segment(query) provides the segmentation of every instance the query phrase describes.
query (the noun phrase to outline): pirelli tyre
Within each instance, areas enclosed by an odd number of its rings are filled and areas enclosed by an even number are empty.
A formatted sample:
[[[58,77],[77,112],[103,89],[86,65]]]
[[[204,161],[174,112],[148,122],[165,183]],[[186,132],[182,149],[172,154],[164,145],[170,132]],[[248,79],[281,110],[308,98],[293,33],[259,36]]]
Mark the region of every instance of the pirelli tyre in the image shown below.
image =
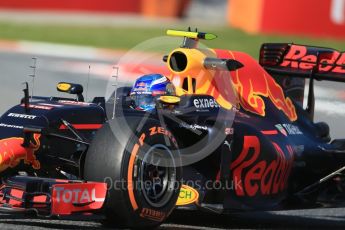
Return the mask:
[[[84,173],[84,178],[87,180],[108,182],[108,191],[106,201],[103,210],[107,218],[105,224],[118,227],[135,228],[150,228],[159,226],[169,215],[173,211],[179,194],[182,169],[179,165],[180,158],[178,146],[175,138],[169,130],[161,126],[160,122],[153,119],[148,119],[142,124],[141,118],[127,118],[126,126],[123,121],[113,120],[103,126],[98,132],[93,140],[85,158]],[[138,126],[143,126],[137,132]]]

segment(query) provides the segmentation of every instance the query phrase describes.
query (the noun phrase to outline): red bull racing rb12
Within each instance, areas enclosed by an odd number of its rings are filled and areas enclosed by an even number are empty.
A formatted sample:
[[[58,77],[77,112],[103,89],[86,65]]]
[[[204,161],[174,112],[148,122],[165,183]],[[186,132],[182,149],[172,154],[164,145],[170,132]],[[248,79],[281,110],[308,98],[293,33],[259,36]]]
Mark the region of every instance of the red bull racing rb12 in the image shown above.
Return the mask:
[[[27,84],[21,102],[3,114],[0,120],[0,211],[14,213],[33,213],[45,217],[93,213],[106,216],[104,223],[122,227],[154,227],[160,225],[176,208],[224,213],[243,212],[253,210],[281,210],[294,208],[322,206],[335,206],[344,199],[345,140],[331,140],[329,126],[324,122],[314,122],[315,97],[313,88],[315,80],[345,82],[345,54],[334,49],[283,43],[268,43],[261,46],[259,62],[243,52],[198,47],[198,41],[215,39],[215,35],[201,32],[168,30],[167,35],[183,38],[182,45],[163,57],[169,73],[152,73],[139,77],[132,87],[118,87],[110,98],[97,97],[90,101],[84,101],[82,85],[60,81],[56,90],[75,95],[76,99],[56,97],[30,97]],[[303,109],[305,80],[309,80],[307,107]]]

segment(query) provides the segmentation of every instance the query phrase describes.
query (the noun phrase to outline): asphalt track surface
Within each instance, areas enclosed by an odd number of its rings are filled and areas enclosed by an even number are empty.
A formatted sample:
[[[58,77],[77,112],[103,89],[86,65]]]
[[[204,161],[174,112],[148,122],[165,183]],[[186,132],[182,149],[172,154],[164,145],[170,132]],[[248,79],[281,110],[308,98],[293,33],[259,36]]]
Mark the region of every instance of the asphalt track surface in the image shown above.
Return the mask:
[[[167,222],[160,229],[218,229],[237,228],[241,229],[250,228],[284,228],[334,228],[345,229],[345,208],[318,208],[313,209],[269,212],[255,212],[227,215],[215,215],[207,213],[180,211],[174,212]],[[37,76],[35,79],[35,95],[45,95],[62,96],[55,91],[55,86],[58,81],[64,81],[79,82],[85,84],[87,80],[88,65],[98,66],[98,71],[91,69],[88,97],[91,98],[98,95],[104,95],[106,86],[108,82],[106,74],[116,60],[91,60],[46,56],[40,56],[38,65]],[[29,67],[32,63],[31,59],[32,55],[7,52],[0,52],[0,112],[3,113],[12,105],[17,104],[22,96],[22,82],[32,80],[27,76],[32,73]],[[103,217],[81,217],[70,219],[43,219],[27,216],[0,214],[0,229],[109,229],[102,226],[100,222]],[[342,94],[345,85],[330,83],[317,84],[320,88],[320,94],[316,89],[316,94],[319,100],[324,102],[320,104],[316,104],[317,108],[316,120],[324,120],[328,121],[331,127],[333,138],[340,138],[344,135],[345,125],[344,119],[345,117],[343,104],[342,100],[345,101]],[[100,69],[104,68],[104,74]],[[332,111],[335,109],[340,111]]]
[[[298,210],[270,212],[252,212],[240,214],[224,215],[219,215],[207,213],[186,211],[175,211],[164,224],[159,227],[159,229],[248,229],[301,229],[345,229],[345,208],[333,208],[331,209],[320,209]],[[11,229],[16,230],[21,229],[25,230],[34,229],[54,229],[58,230],[65,229],[82,229],[86,230],[93,229],[116,229],[116,227],[112,228],[102,226],[101,222],[104,217],[84,217],[64,219],[44,219],[27,216],[0,214],[0,229]]]

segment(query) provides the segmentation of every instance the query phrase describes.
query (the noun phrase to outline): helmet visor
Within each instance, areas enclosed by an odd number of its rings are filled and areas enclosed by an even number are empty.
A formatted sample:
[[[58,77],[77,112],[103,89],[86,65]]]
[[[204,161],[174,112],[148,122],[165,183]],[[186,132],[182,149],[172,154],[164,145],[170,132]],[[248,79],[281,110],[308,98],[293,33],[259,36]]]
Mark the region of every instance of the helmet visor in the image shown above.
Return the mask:
[[[132,98],[135,108],[138,109],[145,110],[145,111],[154,109],[155,107],[155,98],[150,94],[135,94],[131,95],[131,100]]]

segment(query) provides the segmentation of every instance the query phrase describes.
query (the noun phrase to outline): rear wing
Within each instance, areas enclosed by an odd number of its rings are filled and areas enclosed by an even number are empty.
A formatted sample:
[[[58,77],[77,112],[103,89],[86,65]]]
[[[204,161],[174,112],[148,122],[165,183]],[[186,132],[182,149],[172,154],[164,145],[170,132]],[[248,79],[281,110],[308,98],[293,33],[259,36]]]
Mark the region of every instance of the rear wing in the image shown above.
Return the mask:
[[[299,45],[284,43],[266,43],[261,46],[260,53],[259,62],[270,74],[286,75],[295,77],[312,78],[316,80],[324,80],[341,82],[345,82],[345,52],[340,52],[334,49],[318,47]]]

